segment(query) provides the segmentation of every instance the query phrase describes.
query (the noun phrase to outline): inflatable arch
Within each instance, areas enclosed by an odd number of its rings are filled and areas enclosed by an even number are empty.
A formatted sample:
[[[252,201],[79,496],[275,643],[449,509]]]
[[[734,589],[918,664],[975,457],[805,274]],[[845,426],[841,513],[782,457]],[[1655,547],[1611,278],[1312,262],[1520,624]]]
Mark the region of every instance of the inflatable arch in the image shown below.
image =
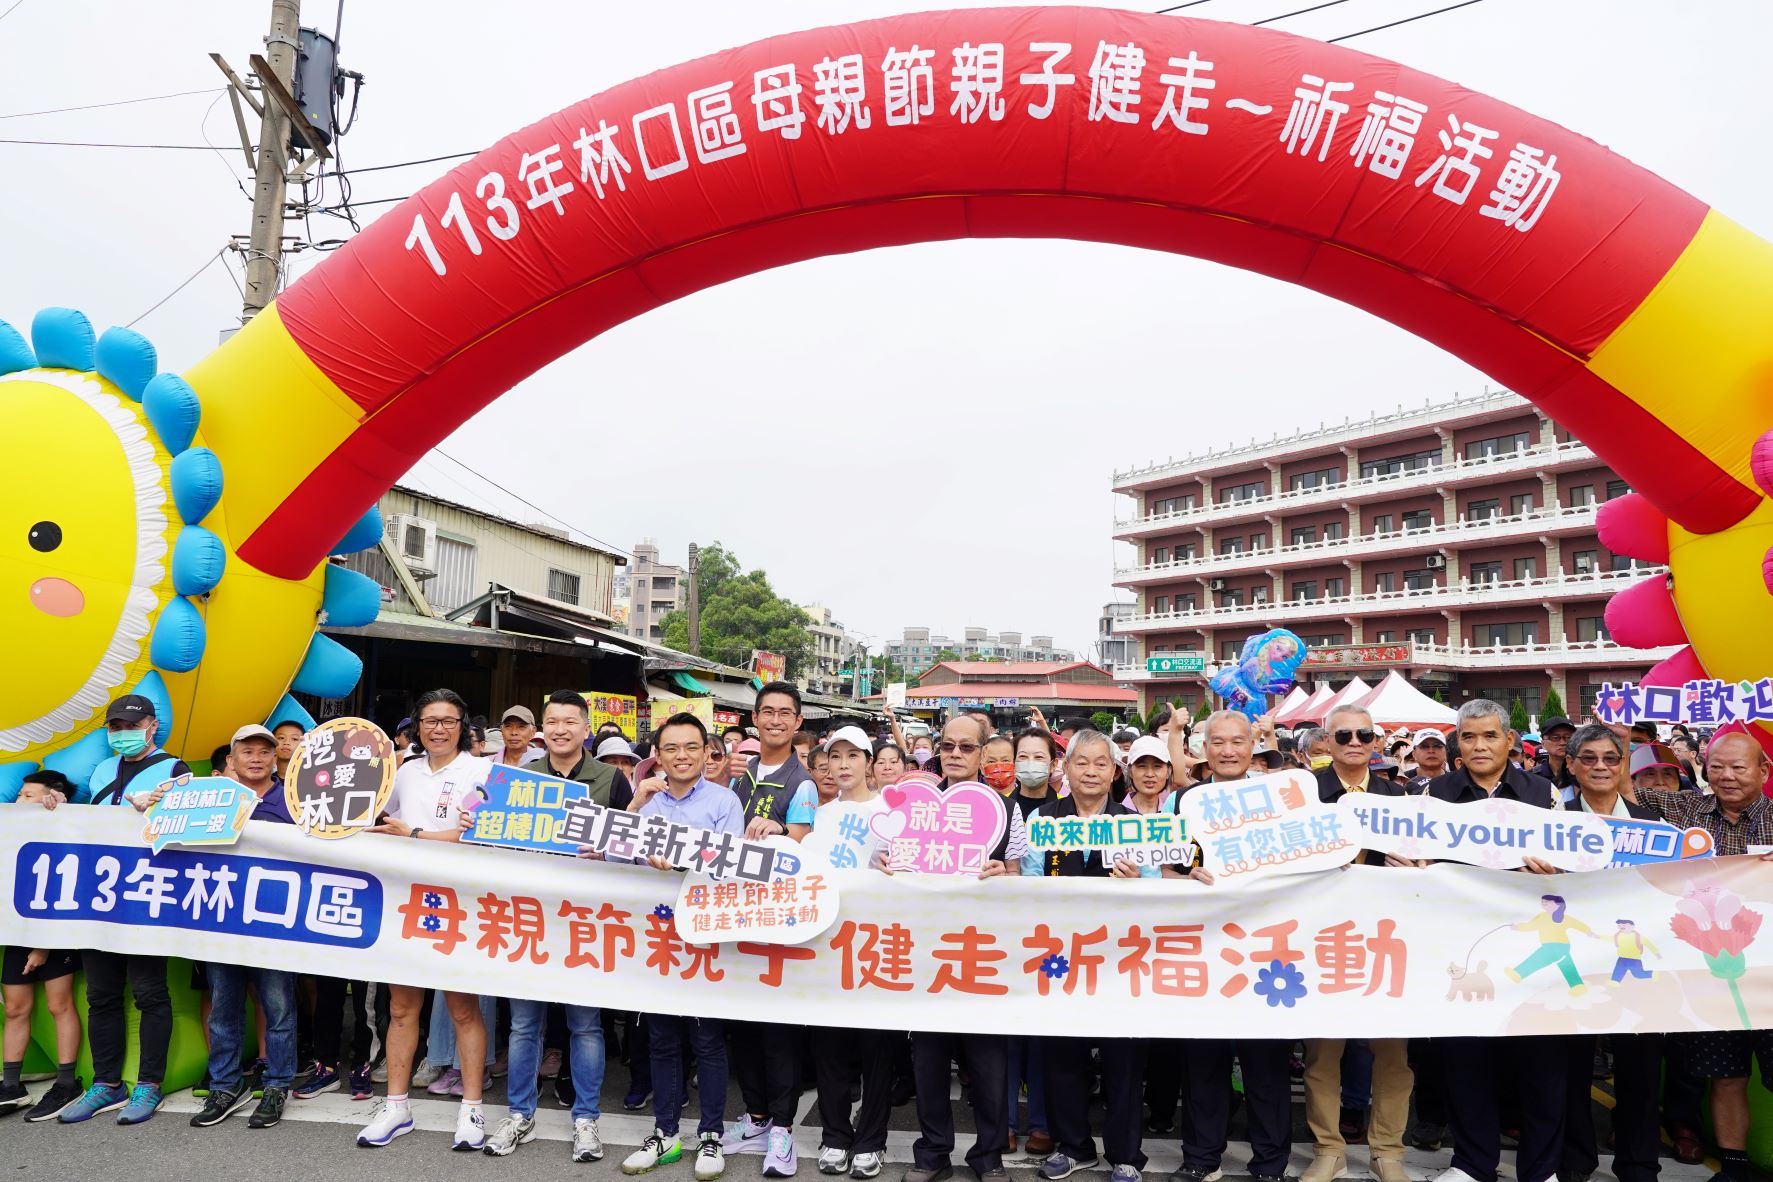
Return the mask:
[[[375,542],[377,497],[432,446],[507,387],[605,329],[683,295],[756,271],[825,254],[960,237],[1067,237],[1190,254],[1297,283],[1367,309],[1447,349],[1528,398],[1591,445],[1638,491],[1606,505],[1601,528],[1610,549],[1670,563],[1673,573],[1620,594],[1608,610],[1614,636],[1633,645],[1691,644],[1656,670],[1660,680],[1773,674],[1766,558],[1773,539],[1773,449],[1760,439],[1773,421],[1773,249],[1703,203],[1591,141],[1495,100],[1377,57],[1273,31],[1186,18],[1058,7],[925,13],[780,36],[653,74],[585,100],[509,136],[386,214],[180,380],[116,358],[146,344],[107,333],[93,353],[90,330],[51,318],[32,352],[16,334],[0,338],[0,395],[18,410],[0,452],[20,462],[51,438],[93,449],[72,466],[112,473],[101,489],[44,476],[47,495],[11,505],[0,545],[0,625],[33,643],[0,692],[0,761],[10,769],[95,756],[103,699],[139,680],[164,698],[171,747],[199,755],[294,688],[318,693],[355,680],[350,654],[312,633],[316,617],[361,620],[367,591],[323,564],[327,554]],[[79,574],[57,569],[64,550],[43,552],[36,526],[132,497],[145,508],[138,563]],[[109,585],[72,616],[33,606],[27,589],[47,580],[65,609],[83,576]],[[100,643],[65,641],[98,614]],[[169,524],[161,507],[170,492],[184,525]]]

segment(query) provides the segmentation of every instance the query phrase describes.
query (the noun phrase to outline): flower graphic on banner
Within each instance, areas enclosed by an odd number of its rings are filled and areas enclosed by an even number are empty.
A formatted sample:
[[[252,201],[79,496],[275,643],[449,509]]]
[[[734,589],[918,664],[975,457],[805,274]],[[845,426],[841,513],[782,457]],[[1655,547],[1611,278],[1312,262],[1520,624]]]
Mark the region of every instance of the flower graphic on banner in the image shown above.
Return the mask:
[[[1065,977],[1069,971],[1069,962],[1063,955],[1053,954],[1045,958],[1040,965],[1040,970],[1048,979],[1055,980]]]
[[[1260,970],[1254,988],[1256,993],[1265,998],[1269,1007],[1282,1006],[1292,1008],[1307,994],[1307,988],[1303,975],[1294,964],[1273,960],[1268,967]]]
[[[674,910],[671,906],[662,903],[653,907],[652,914],[662,921],[669,921],[673,919],[674,915]]]
[[[1677,913],[1669,925],[1676,938],[1700,951],[1711,974],[1728,985],[1743,1027],[1751,1030],[1756,1028],[1750,1020],[1738,983],[1746,971],[1745,950],[1755,940],[1763,916],[1744,907],[1740,897],[1727,889],[1689,883],[1684,897],[1675,904]]]
[[[443,907],[443,899],[436,891],[426,891],[423,896],[423,904],[426,908],[433,909],[437,909]]]

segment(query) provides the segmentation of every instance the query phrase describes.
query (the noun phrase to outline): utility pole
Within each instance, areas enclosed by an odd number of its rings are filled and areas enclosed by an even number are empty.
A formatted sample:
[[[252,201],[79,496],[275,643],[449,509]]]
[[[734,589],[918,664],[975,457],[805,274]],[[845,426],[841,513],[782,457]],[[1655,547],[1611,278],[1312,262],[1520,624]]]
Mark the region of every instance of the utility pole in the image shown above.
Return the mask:
[[[687,607],[688,625],[688,646],[691,653],[700,656],[699,547],[694,543],[689,543],[687,563],[688,569]]]
[[[263,102],[256,166],[250,241],[245,266],[245,296],[242,313],[243,321],[253,317],[273,300],[278,292],[282,266],[282,241],[286,187],[287,146],[291,132],[291,120],[277,101]],[[286,91],[292,90],[299,45],[300,0],[272,0],[270,30],[267,36],[265,58],[273,75]]]

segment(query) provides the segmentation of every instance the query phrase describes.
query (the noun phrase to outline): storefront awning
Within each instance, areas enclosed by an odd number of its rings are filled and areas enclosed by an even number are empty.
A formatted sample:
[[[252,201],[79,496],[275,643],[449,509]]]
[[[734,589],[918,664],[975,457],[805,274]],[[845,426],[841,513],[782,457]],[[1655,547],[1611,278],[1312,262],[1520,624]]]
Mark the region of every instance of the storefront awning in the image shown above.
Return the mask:
[[[683,671],[674,671],[671,675],[671,680],[677,687],[690,694],[702,696],[710,696],[714,691],[690,674]]]
[[[711,679],[703,685],[703,691],[711,695],[716,705],[728,709],[750,712],[755,708],[756,698],[756,691],[749,685]]]

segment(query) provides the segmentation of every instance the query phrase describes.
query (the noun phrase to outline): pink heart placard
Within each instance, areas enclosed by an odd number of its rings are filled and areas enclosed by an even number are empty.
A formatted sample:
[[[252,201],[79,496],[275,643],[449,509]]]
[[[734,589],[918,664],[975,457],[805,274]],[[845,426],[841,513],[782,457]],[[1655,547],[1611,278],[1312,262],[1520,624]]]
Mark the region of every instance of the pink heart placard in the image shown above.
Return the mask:
[[[1008,826],[1008,812],[1000,794],[982,783],[970,782],[953,785],[944,791],[931,784],[902,782],[882,793],[889,810],[875,816],[870,824],[874,834],[887,843],[887,864],[891,870],[944,875],[978,875]]]

